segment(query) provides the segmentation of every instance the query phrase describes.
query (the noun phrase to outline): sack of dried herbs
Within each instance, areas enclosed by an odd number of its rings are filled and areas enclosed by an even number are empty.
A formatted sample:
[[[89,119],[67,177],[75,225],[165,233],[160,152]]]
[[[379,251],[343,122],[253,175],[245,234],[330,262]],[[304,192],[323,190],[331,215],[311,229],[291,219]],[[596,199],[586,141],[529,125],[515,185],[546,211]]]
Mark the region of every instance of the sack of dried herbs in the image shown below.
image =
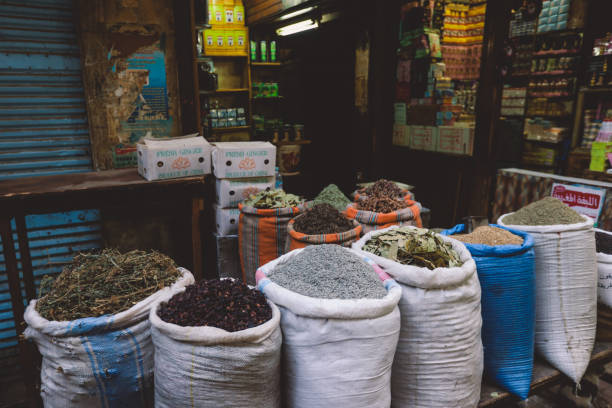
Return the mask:
[[[146,260],[148,254],[141,251],[135,251],[125,254],[107,250],[100,254],[87,254],[75,256],[75,261],[60,274],[49,293],[40,300],[32,300],[23,316],[28,326],[24,333],[25,337],[34,341],[43,357],[41,369],[41,396],[45,406],[76,406],[80,407],[113,406],[147,407],[152,405],[154,353],[148,316],[151,308],[158,301],[169,298],[186,286],[194,282],[192,274],[184,268],[178,268],[176,279],[159,289],[161,274],[150,271],[156,266]],[[36,302],[43,300],[50,304],[43,313],[60,316],[87,311],[93,316],[66,320],[48,320],[39,313]],[[107,289],[123,292],[122,296],[102,291]],[[147,274],[150,280],[139,280],[138,276]],[[67,287],[62,296],[53,295]],[[150,295],[145,294],[151,287],[155,290]],[[124,304],[124,300],[132,298],[134,302]],[[67,300],[74,303],[69,310]],[[108,266],[107,259],[115,266]],[[139,272],[140,267],[148,270]]]
[[[479,401],[483,362],[483,354],[481,337],[480,289],[475,263],[465,246],[459,241],[436,234],[430,231],[409,226],[395,226],[382,230],[369,232],[351,247],[357,251],[370,258],[402,286],[402,296],[399,305],[402,323],[398,345],[393,365],[392,382],[392,406],[432,408],[465,407],[476,407]]]
[[[612,309],[612,233],[601,229],[595,229],[596,235],[597,256],[598,280],[598,302]]]
[[[277,306],[267,300],[261,292],[248,286],[240,281],[229,279],[203,280],[187,287],[170,299],[159,303],[151,309],[150,315],[152,338],[155,349],[155,407],[162,408],[195,406],[218,407],[280,407],[280,374],[282,335],[280,328],[280,312]]]
[[[402,201],[388,198],[377,199],[373,197],[363,200],[358,201],[348,206],[346,212],[348,218],[357,220],[363,229],[363,234],[375,230],[387,228],[394,225],[410,225],[422,227],[422,223],[420,215],[421,204],[405,197]],[[363,208],[371,208],[375,210],[366,210]],[[399,201],[400,205],[394,202]]]
[[[590,360],[596,332],[597,296],[597,267],[595,233],[593,227],[593,220],[586,216],[580,215],[557,199],[548,197],[520,209],[516,212],[502,215],[497,222],[502,226],[529,233],[534,240],[536,282],[535,287],[536,306],[535,350],[553,366],[578,383],[582,378]]]
[[[286,252],[311,245],[326,244],[335,244],[348,247],[360,237],[362,229],[360,224],[354,219],[348,219],[331,205],[323,203],[314,205],[313,208],[298,216],[290,220],[287,228],[288,232],[288,237],[286,247]]]
[[[360,408],[389,407],[391,402],[390,381],[392,364],[400,328],[400,318],[397,306],[401,293],[399,285],[372,262],[361,257],[352,250],[335,245],[323,244],[297,249],[259,268],[257,272],[257,287],[281,310],[281,326],[283,334],[283,368],[284,406],[290,408],[325,408],[339,406]]]
[[[472,234],[464,234],[465,224],[459,224],[453,228],[440,233],[444,235],[461,238],[476,263],[482,293],[481,300],[483,322],[482,335],[484,350],[484,371],[487,376],[501,386],[522,399],[527,398],[531,385],[534,351],[535,323],[535,269],[534,240],[528,233],[495,225],[477,227]]]
[[[274,193],[282,190],[275,190],[271,192],[261,192],[256,196],[251,196],[251,200],[239,204],[240,214],[238,227],[240,260],[244,278],[248,282],[254,281],[255,272],[258,267],[284,254],[286,246],[287,235],[287,225],[292,218],[300,214],[309,207],[309,203],[296,201],[296,196],[289,197],[283,196],[269,195],[267,199],[264,193]],[[259,208],[247,205],[251,203],[265,208]],[[287,201],[291,207],[278,207],[282,205],[286,205]]]

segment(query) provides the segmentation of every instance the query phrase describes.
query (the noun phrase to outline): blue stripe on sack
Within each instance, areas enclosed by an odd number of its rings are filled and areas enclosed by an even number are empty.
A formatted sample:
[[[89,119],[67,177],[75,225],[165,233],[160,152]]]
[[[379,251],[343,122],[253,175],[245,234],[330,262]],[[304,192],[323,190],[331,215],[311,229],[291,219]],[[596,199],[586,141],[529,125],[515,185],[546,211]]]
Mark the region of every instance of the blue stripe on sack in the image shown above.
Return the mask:
[[[77,319],[70,322],[66,328],[65,335],[71,336],[90,335],[101,332],[107,331],[110,324],[112,324],[113,319],[113,315],[105,315],[97,317],[92,317]]]
[[[143,357],[141,349],[132,331],[129,328],[124,330],[130,337],[133,343],[136,353],[136,363],[139,369],[139,384],[141,396],[141,404],[146,407],[146,399],[145,390],[144,377],[145,373],[143,363]]]
[[[263,292],[265,287],[271,283],[271,280],[267,278],[266,279],[262,279],[258,284],[258,290],[262,292]]]
[[[81,337],[81,342],[88,356],[90,361],[90,365],[97,385],[100,399],[100,401],[103,407],[107,406],[105,399],[105,392],[101,381],[98,375],[98,367],[94,359],[93,351],[92,351],[88,342],[88,337]]]
[[[139,386],[140,378],[138,374],[139,366],[142,362],[142,356],[138,345],[126,349],[129,345],[125,338],[130,335],[124,330],[88,336],[88,340],[94,360],[97,365],[97,374],[104,388],[104,397],[107,401],[105,406],[140,406],[142,390]],[[138,365],[135,361],[139,361]]]

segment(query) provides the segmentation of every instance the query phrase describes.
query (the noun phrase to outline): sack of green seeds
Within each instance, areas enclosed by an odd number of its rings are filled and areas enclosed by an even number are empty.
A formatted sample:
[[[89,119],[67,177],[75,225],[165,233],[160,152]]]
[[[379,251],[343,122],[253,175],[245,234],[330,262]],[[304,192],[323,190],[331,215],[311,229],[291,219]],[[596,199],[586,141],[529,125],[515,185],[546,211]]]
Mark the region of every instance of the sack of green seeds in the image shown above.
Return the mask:
[[[443,408],[455,407],[459,408],[476,407],[479,401],[483,366],[483,351],[481,337],[481,290],[476,271],[476,265],[466,247],[459,241],[410,226],[392,227],[367,233],[360,240],[353,244],[352,248],[371,259],[402,286],[402,296],[399,303],[401,318],[401,331],[393,365],[392,382],[392,406],[402,407]],[[446,267],[440,266],[445,258],[427,267],[401,263],[396,260],[406,261],[402,256],[404,248],[408,248],[413,240],[396,231],[414,231],[427,236],[415,258],[424,258],[424,252],[437,251],[441,254],[453,250],[453,257]],[[377,245],[380,251],[374,249]]]
[[[152,405],[153,395],[153,347],[148,316],[150,308],[159,301],[171,297],[184,287],[194,282],[193,275],[185,269],[179,268],[180,276],[173,284],[155,292],[126,310],[112,315],[108,314],[97,317],[89,317],[68,321],[47,320],[37,312],[37,300],[32,300],[25,311],[24,318],[28,326],[24,333],[25,337],[34,341],[42,355],[41,378],[41,397],[45,407],[147,407]]]

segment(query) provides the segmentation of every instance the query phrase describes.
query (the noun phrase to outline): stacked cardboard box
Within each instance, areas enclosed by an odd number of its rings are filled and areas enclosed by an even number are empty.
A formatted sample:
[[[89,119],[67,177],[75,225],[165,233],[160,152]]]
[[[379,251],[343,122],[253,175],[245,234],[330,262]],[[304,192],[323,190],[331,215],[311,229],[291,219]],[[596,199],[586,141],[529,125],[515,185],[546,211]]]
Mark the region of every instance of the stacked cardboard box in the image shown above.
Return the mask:
[[[211,173],[211,146],[202,136],[190,135],[189,136],[168,138],[157,138],[145,137],[142,142],[137,144],[138,172],[141,176],[150,181],[155,180],[203,175]]]
[[[217,257],[239,259],[238,248],[238,227],[240,211],[237,206],[252,194],[256,194],[260,191],[273,189],[275,183],[276,147],[269,142],[223,142],[215,143],[212,152],[213,171],[216,178],[216,201],[213,206],[216,230],[214,236]],[[237,267],[239,273],[240,269],[239,263],[217,258],[217,264],[219,277],[232,276],[238,271],[225,271],[221,269],[231,264],[231,269]]]

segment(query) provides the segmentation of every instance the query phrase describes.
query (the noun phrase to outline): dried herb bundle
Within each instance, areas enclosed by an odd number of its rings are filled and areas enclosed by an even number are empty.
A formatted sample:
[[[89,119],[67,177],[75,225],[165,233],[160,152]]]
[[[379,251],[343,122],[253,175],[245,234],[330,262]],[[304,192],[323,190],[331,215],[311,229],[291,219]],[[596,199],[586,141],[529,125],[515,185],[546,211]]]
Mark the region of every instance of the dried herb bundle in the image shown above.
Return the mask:
[[[363,188],[358,191],[360,194],[364,194],[368,196],[387,197],[396,198],[402,196],[402,190],[394,183],[390,181],[384,179],[380,179],[373,184],[365,188]]]
[[[166,303],[162,303],[157,315],[166,322],[182,326],[212,326],[232,332],[254,327],[262,324],[271,319],[272,311],[263,293],[257,290],[249,288],[245,283],[228,279],[222,280],[215,279],[198,282],[188,286],[184,292],[176,294]]]
[[[451,244],[446,242],[438,235],[427,229],[400,227],[374,236],[363,245],[363,250],[392,260],[401,264],[425,267],[431,270],[440,267],[454,267],[463,265],[457,252],[453,249]]]
[[[335,208],[331,205],[326,203],[316,205],[305,213],[299,216],[295,219],[294,226],[295,231],[310,235],[317,234],[330,234],[344,232],[352,229],[353,225],[350,220],[345,217]]]
[[[126,310],[155,292],[175,282],[182,275],[172,259],[156,251],[148,252],[138,250],[122,253],[114,249],[106,249],[98,253],[82,253],[75,256],[71,264],[67,266],[52,284],[48,293],[37,301],[36,310],[47,320],[66,321],[88,317],[97,317],[108,314],[115,314]],[[45,289],[41,287],[41,292]]]
[[[243,205],[263,209],[268,209],[292,207],[298,206],[304,202],[299,196],[287,193],[280,189],[275,189],[277,190],[263,191],[251,196],[243,202]]]
[[[405,208],[409,205],[403,200],[389,197],[381,196],[368,196],[365,200],[357,202],[357,209],[366,211],[370,211],[382,213],[389,213],[401,209]]]

